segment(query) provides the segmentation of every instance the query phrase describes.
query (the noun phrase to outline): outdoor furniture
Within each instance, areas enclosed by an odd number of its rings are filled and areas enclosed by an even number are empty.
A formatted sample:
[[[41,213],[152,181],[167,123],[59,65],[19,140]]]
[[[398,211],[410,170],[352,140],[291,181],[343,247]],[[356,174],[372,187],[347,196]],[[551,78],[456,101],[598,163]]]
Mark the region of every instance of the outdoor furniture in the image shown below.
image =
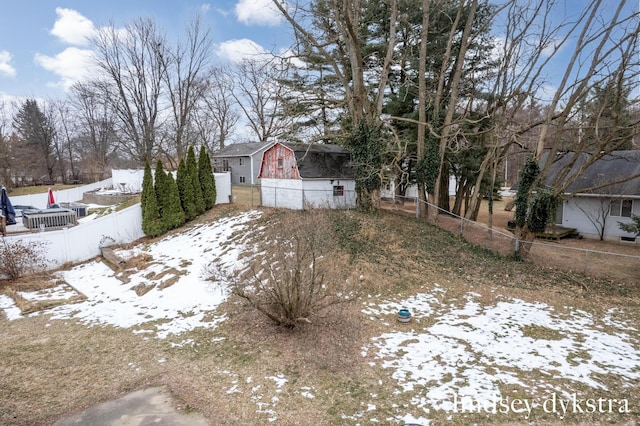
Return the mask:
[[[88,212],[88,206],[85,204],[72,202],[70,203],[60,203],[59,206],[60,207],[72,210],[76,213],[77,217],[83,217],[87,216]]]
[[[63,208],[51,208],[47,209],[29,209],[22,212],[23,225],[29,229],[36,229],[44,227],[49,230],[56,229],[60,229],[77,225],[77,215],[75,211]]]

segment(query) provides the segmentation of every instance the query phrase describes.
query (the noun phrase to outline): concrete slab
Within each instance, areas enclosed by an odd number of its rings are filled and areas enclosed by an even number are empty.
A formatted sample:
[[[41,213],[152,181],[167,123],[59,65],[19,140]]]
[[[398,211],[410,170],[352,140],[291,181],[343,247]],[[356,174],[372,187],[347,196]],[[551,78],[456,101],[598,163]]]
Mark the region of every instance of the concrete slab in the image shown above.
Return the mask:
[[[179,413],[176,409],[175,400],[167,390],[161,387],[136,391],[121,398],[92,407],[80,413],[59,420],[53,425],[58,426],[87,425],[96,426],[142,426],[146,425],[169,426],[205,426],[209,424],[203,416],[197,413]]]

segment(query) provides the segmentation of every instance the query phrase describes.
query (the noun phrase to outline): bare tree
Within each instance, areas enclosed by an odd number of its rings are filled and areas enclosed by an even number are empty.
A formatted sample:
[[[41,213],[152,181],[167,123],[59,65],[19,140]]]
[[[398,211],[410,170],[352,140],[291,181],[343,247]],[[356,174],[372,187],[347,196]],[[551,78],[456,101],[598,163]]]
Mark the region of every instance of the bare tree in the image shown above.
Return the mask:
[[[184,41],[179,41],[175,49],[166,51],[160,56],[160,60],[164,67],[163,75],[169,98],[171,115],[170,138],[173,142],[173,150],[168,156],[174,155],[177,159],[186,157],[188,146],[194,143],[189,133],[191,129],[190,125],[199,102],[206,92],[207,86],[206,80],[212,47],[212,41],[209,29],[203,27],[201,16],[196,16],[189,23]]]
[[[134,160],[142,164],[147,160],[151,161],[157,152],[158,146],[156,133],[160,125],[160,100],[166,68],[167,44],[165,37],[160,32],[153,20],[139,18],[129,25],[123,30],[116,28],[114,24],[101,28],[91,40],[96,54],[96,64],[102,71],[105,82],[112,86],[109,99],[111,106],[116,113],[120,130],[123,134],[121,149]]]
[[[237,104],[233,95],[234,89],[233,75],[229,67],[222,66],[211,67],[207,80],[206,92],[200,100],[194,119],[194,124],[197,131],[199,142],[207,147],[209,153],[224,148],[233,130],[240,119],[240,115],[236,108]]]
[[[27,170],[31,170],[33,179],[41,183],[47,182],[52,184],[55,180],[56,166],[57,161],[55,141],[56,135],[56,130],[51,120],[51,116],[47,115],[35,99],[26,99],[17,111],[13,120],[13,126],[22,143],[14,151],[14,156],[19,158],[18,162]]]
[[[571,135],[577,115],[580,111],[580,104],[585,101],[602,105],[610,102],[593,99],[594,94],[602,93],[595,88],[609,87],[605,96],[619,104],[620,98],[638,88],[640,71],[640,59],[637,54],[639,41],[637,35],[640,31],[640,12],[627,14],[630,6],[627,1],[621,1],[615,8],[611,8],[609,3],[601,0],[592,0],[584,6],[578,20],[568,28],[565,41],[571,40],[575,50],[567,63],[566,69],[549,104],[548,109],[540,128],[535,155],[536,160],[540,161],[546,152],[547,160],[542,167],[538,180],[540,185],[546,185],[551,188],[554,197],[559,197],[591,165],[612,151],[621,148],[633,135],[633,131],[637,131],[637,123],[617,121],[618,130],[623,126],[629,131],[623,139],[618,131],[600,133],[598,137],[587,140],[575,140],[571,147],[573,152],[571,156],[562,155],[566,149],[565,135]],[[595,126],[611,127],[610,118],[603,108],[591,118]],[[547,179],[554,163],[569,158],[568,162],[554,177],[553,182]],[[517,230],[521,238],[531,238],[526,226]],[[577,164],[578,158],[587,158],[581,163]],[[527,197],[532,198],[532,192]]]
[[[76,83],[71,89],[71,100],[74,112],[74,119],[77,126],[78,139],[76,144],[77,154],[80,158],[81,167],[84,177],[94,180],[99,180],[105,177],[108,170],[110,159],[117,148],[118,136],[116,130],[116,114],[109,99],[111,95],[108,85],[99,81]]]
[[[60,100],[51,100],[48,102],[51,120],[56,129],[56,134],[54,142],[60,175],[63,183],[79,180],[78,157],[78,150],[76,144],[78,140],[78,124],[74,116],[70,100],[58,99]]]
[[[235,75],[237,83],[235,87],[234,96],[248,122],[248,125],[259,141],[266,141],[279,136],[291,125],[292,119],[283,112],[283,100],[286,87],[279,82],[287,75],[288,62],[279,58],[254,58],[243,60],[237,67]]]

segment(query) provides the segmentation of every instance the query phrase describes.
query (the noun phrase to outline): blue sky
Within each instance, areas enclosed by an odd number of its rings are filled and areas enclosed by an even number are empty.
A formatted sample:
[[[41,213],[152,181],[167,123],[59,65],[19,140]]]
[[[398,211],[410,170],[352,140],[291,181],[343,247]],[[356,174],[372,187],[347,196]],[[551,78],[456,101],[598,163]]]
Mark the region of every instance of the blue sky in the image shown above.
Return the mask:
[[[253,49],[278,50],[286,48],[290,43],[286,24],[282,23],[270,4],[272,0],[214,0],[209,3],[195,0],[69,0],[14,0],[1,2],[0,11],[0,98],[24,97],[51,98],[64,96],[64,88],[81,76],[86,67],[82,65],[86,59],[90,47],[84,42],[86,35],[95,29],[113,22],[119,28],[139,17],[152,17],[171,39],[183,33],[188,20],[197,13],[201,13],[205,23],[210,26],[216,47],[215,53],[222,62]]]
[[[238,59],[245,53],[255,53],[260,50],[279,51],[288,47],[291,42],[289,27],[281,19],[270,0],[212,0],[208,3],[202,0],[5,0],[0,7],[0,100],[18,97],[50,98],[63,97],[67,87],[86,73],[88,67],[84,65],[89,54],[89,47],[83,40],[92,30],[113,22],[117,26],[123,26],[139,17],[153,17],[172,40],[179,34],[183,34],[186,23],[195,13],[201,13],[205,23],[209,25],[216,45],[214,54],[222,61]],[[561,15],[577,14],[587,0],[567,0],[563,7],[561,1],[559,11]],[[629,16],[638,11],[638,3],[628,0],[624,15]],[[604,10],[609,10],[607,4],[618,4],[612,0],[605,0]],[[562,74],[562,56],[558,68],[558,77]],[[571,48],[567,46],[565,54],[570,53]]]

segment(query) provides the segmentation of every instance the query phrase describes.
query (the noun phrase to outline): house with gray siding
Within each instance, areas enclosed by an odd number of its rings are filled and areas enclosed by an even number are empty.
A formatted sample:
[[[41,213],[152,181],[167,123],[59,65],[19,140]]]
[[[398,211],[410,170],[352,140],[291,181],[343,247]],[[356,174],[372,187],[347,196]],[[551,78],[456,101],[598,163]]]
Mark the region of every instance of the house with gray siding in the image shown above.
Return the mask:
[[[620,229],[619,223],[632,223],[632,215],[640,216],[640,150],[626,150],[624,151],[614,151],[588,165],[590,155],[582,153],[576,158],[574,153],[561,153],[551,166],[547,182],[553,182],[559,174],[568,172],[568,176],[579,174],[577,178],[567,189],[556,213],[556,224],[569,228],[574,228],[584,237],[615,241],[636,242],[635,236]]]
[[[272,142],[253,142],[249,143],[242,143],[230,144],[212,154],[211,159],[214,172],[220,173],[225,172],[230,172],[232,184],[251,185],[259,184],[258,175],[264,151],[275,143]]]

